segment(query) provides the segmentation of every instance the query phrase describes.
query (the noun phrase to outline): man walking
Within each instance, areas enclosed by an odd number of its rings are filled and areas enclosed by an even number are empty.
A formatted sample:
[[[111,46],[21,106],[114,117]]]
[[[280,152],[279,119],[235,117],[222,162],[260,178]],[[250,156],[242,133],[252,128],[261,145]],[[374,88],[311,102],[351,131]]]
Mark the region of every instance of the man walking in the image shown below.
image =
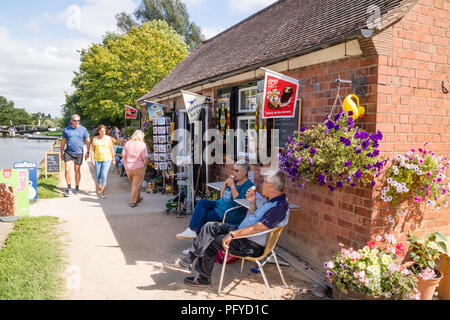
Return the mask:
[[[75,180],[76,186],[73,194],[79,194],[79,185],[81,177],[80,169],[83,161],[83,147],[85,142],[87,146],[87,152],[85,156],[85,160],[89,159],[90,145],[89,134],[85,127],[80,124],[80,116],[76,114],[71,117],[71,124],[64,129],[62,134],[61,151],[60,156],[65,164],[65,178],[67,183],[67,187],[64,196],[69,198],[72,187],[71,184],[71,177],[72,163],[75,170]]]

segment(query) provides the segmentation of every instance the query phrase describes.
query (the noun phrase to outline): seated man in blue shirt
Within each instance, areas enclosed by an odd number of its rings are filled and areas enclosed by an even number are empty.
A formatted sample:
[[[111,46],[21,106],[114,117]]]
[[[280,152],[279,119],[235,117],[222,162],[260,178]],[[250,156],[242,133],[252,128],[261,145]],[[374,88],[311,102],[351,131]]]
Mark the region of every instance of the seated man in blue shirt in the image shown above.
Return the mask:
[[[202,200],[198,201],[193,213],[189,226],[184,232],[176,235],[176,238],[182,240],[195,239],[203,226],[208,222],[213,221],[222,221],[226,211],[239,205],[233,200],[245,198],[248,189],[255,185],[248,178],[248,173],[251,167],[247,164],[235,164],[233,175],[225,181],[221,191],[221,197],[218,201]],[[241,208],[232,211],[226,215],[226,222],[230,224],[239,225],[245,217],[246,213],[246,208]],[[185,250],[184,252],[189,252]]]
[[[193,270],[198,274],[193,277],[188,277],[184,279],[185,284],[198,287],[207,287],[211,286],[211,277],[218,250],[225,250],[229,247],[229,253],[235,255],[257,257],[263,253],[267,240],[268,234],[255,237],[249,239],[245,238],[237,239],[230,241],[235,237],[247,236],[272,229],[278,226],[286,225],[289,217],[288,213],[289,205],[287,201],[286,196],[283,192],[286,179],[285,174],[278,170],[269,174],[264,180],[262,194],[269,199],[256,210],[256,197],[255,193],[252,189],[248,190],[246,196],[251,205],[246,217],[238,227],[226,223],[210,222],[205,225],[191,247],[191,251],[187,256],[182,259],[178,259],[175,263],[163,263],[163,267],[169,270],[189,273]]]

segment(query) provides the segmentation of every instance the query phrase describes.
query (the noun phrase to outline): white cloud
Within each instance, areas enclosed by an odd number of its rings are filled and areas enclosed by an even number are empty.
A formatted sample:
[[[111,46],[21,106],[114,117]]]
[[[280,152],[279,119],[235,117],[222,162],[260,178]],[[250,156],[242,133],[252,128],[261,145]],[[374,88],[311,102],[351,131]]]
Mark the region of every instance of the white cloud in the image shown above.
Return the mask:
[[[98,39],[102,37],[106,31],[112,31],[117,30],[117,22],[115,17],[118,13],[123,12],[132,13],[136,8],[136,4],[131,0],[85,0],[86,4],[81,6],[77,5],[70,5],[65,10],[52,15],[48,13],[43,13],[43,19],[50,22],[63,23],[68,30],[75,30],[86,36]]]
[[[202,27],[202,33],[205,37],[205,39],[207,39],[211,38],[215,36],[226,29],[226,28],[218,26],[219,27]]]
[[[60,107],[65,101],[64,92],[73,92],[71,82],[80,64],[79,50],[86,48],[93,42],[99,42],[106,31],[116,31],[116,20],[115,15],[120,12],[133,12],[137,5],[131,0],[85,0],[82,6],[72,5],[60,12],[53,14],[46,12],[37,16],[26,25],[32,31],[27,38],[17,38],[12,31],[0,25],[0,95],[15,102],[16,107],[24,108],[29,112],[40,112],[49,113],[53,116],[60,116]],[[40,32],[49,28],[64,28],[71,36],[67,38],[55,37],[49,40],[40,36]]]
[[[68,39],[55,44],[40,44],[34,43],[32,47],[27,41],[15,39],[6,28],[0,26],[0,94],[10,100],[14,101],[17,107],[24,108],[29,112],[40,112],[50,113],[55,116],[59,115],[60,107],[65,102],[64,91],[70,92],[71,81],[73,77],[73,72],[79,65],[79,54],[75,51],[86,42],[75,39]]]
[[[207,0],[184,0],[183,2],[185,3],[188,8],[194,8],[199,7],[205,4],[206,4]]]
[[[234,12],[241,13],[254,13],[261,9],[262,9],[273,3],[277,1],[278,0],[228,0],[228,5],[230,10]]]

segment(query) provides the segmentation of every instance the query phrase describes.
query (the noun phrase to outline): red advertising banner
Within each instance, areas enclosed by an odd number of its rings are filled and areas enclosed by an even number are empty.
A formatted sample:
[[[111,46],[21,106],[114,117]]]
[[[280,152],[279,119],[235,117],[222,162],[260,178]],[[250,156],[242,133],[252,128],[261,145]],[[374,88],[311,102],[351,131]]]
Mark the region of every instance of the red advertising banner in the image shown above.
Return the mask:
[[[266,73],[265,78],[265,84],[263,106],[263,113],[262,115],[264,119],[271,118],[290,118],[295,117],[295,107],[299,89],[299,80],[265,69]]]
[[[137,116],[138,110],[136,109],[126,105],[126,109],[125,116],[126,119],[137,119]]]

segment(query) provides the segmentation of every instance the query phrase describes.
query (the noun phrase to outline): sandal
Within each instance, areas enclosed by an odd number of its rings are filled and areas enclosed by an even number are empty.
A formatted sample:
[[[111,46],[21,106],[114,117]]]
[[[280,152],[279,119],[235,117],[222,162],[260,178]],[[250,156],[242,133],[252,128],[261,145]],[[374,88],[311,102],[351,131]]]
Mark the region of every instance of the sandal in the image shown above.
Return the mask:
[[[131,208],[137,207],[137,204],[135,203],[131,203],[130,205],[129,203],[130,207],[133,207]]]

